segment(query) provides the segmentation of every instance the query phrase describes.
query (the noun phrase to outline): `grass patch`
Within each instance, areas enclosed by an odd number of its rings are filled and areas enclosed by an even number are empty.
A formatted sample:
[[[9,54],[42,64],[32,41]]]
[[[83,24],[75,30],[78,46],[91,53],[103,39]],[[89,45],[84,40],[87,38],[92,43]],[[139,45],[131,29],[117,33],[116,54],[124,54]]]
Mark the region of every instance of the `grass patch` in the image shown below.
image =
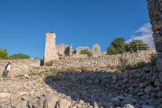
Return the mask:
[[[11,78],[8,76],[3,76],[0,78]]]
[[[38,75],[38,73],[30,73],[29,76],[33,76]]]
[[[61,71],[62,70],[54,69],[50,69],[50,73],[52,74],[56,74],[56,73]]]
[[[72,71],[81,70],[82,71],[88,69],[88,67],[80,66],[82,67],[70,67],[66,69],[63,70],[65,71]]]
[[[48,61],[50,62],[46,62],[45,65],[46,66],[52,66],[53,65],[53,61]]]
[[[33,76],[38,75],[38,76],[51,74],[56,74],[57,72],[61,72],[59,70],[55,69],[51,69],[48,71],[49,70],[43,71],[42,71],[38,73],[34,72],[36,73],[30,73],[29,76]]]
[[[24,77],[24,75],[16,75],[15,77],[19,78]]]

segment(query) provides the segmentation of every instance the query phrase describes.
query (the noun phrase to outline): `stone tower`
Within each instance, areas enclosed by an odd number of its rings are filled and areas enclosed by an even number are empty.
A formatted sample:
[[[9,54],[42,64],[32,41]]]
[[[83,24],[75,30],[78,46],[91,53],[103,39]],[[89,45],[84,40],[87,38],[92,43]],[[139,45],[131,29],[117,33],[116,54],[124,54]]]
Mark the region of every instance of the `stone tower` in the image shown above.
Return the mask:
[[[57,52],[56,47],[56,42],[55,44],[56,40],[55,42],[56,36],[57,35],[53,32],[47,32],[46,35],[45,50],[45,56],[44,61],[45,63],[51,61],[51,60],[55,60],[59,58],[58,57],[56,50]]]
[[[147,6],[149,11],[150,21],[150,22],[152,26],[153,35],[156,48],[156,50],[158,53],[158,59],[156,65],[157,63],[157,69],[158,71],[162,71],[162,0],[147,0],[148,4],[148,6]]]

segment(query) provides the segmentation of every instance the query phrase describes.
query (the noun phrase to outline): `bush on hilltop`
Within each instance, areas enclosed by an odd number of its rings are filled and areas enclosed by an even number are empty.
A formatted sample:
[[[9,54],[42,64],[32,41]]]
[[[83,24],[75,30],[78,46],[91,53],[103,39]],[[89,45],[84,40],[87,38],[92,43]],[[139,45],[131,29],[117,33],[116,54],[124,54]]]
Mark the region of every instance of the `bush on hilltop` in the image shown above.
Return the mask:
[[[27,59],[31,57],[29,56],[24,54],[18,53],[20,54],[15,54],[11,56],[9,56],[9,59]]]

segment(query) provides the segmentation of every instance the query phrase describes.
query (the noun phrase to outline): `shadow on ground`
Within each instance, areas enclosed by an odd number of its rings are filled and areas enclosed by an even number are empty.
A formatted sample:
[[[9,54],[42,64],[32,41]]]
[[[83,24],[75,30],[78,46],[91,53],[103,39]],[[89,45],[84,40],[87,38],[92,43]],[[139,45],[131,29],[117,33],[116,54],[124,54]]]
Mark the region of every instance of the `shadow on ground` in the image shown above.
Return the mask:
[[[56,75],[51,75],[46,77],[45,80],[46,84],[47,84],[53,89],[60,93],[62,93],[66,95],[71,97],[72,100],[78,101],[82,100],[87,103],[90,103],[90,105],[94,105],[94,102],[96,102],[101,106],[106,107],[108,103],[111,103],[111,99],[116,96],[118,96],[124,91],[119,90],[115,90],[115,91],[111,89],[112,75],[117,75],[117,73],[107,72],[101,72],[89,71],[86,71],[82,72],[61,72]]]

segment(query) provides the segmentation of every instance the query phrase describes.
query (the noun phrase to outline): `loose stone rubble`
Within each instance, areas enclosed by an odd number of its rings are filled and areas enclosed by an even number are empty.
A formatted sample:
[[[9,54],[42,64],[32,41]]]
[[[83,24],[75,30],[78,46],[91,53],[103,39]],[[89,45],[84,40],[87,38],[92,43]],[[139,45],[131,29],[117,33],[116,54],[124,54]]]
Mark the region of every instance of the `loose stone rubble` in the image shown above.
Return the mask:
[[[1,78],[0,83],[0,106],[12,107],[17,108],[162,108],[162,72],[157,72],[155,66],[154,68],[150,67],[145,67],[145,68],[122,73],[105,72],[100,70],[96,71],[90,71],[90,70],[82,72],[81,71],[71,72],[60,72],[55,75],[51,75],[33,76],[29,77],[26,75],[22,77]]]

